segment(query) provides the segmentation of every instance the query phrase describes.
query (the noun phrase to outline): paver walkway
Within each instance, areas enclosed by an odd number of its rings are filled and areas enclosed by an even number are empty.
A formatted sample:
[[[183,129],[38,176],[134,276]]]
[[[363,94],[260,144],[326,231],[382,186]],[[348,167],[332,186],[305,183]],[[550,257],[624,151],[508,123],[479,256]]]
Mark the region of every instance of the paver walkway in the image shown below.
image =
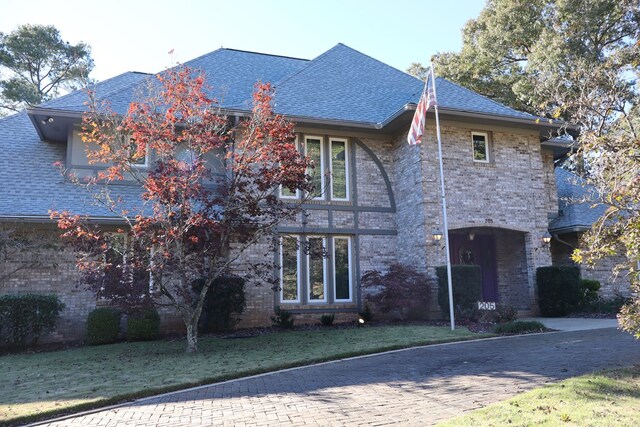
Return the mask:
[[[507,398],[545,383],[607,367],[625,366],[640,362],[640,344],[627,334],[613,329],[586,330],[513,337],[419,348],[313,366],[228,382],[146,399],[110,409],[50,423],[51,426],[117,426],[288,425],[427,425]]]

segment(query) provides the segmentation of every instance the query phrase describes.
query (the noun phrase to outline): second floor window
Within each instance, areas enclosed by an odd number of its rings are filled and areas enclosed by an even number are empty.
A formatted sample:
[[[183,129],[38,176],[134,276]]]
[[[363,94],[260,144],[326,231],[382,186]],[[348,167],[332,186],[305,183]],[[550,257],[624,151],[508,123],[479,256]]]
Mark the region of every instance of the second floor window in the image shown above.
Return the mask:
[[[483,163],[489,163],[489,151],[488,134],[479,132],[472,132],[472,139],[473,161]]]
[[[313,196],[318,199],[322,199],[324,194],[324,170],[325,170],[323,153],[324,149],[323,138],[314,136],[305,136],[305,153],[314,164],[314,169],[310,170],[309,173],[312,177],[312,182],[315,188]]]
[[[314,168],[307,171],[315,188],[312,195],[314,200],[350,201],[350,147],[348,139],[343,138],[306,135],[302,140],[301,148],[314,164]],[[300,191],[292,191],[286,188],[280,188],[280,198],[300,198]]]
[[[343,200],[345,201],[349,199],[349,186],[348,163],[348,145],[346,139],[330,138],[330,159],[331,181],[331,200]]]

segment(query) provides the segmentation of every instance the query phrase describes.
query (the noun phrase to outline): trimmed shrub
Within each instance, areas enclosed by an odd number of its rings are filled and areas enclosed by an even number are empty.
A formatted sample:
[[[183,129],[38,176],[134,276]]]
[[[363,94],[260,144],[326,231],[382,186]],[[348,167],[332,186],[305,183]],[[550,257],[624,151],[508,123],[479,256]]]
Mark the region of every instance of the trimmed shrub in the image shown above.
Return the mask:
[[[361,287],[369,290],[367,300],[384,313],[391,313],[403,321],[409,318],[419,318],[425,316],[429,298],[429,290],[428,277],[424,273],[416,271],[413,267],[397,263],[389,265],[388,272],[384,274],[376,270],[366,272],[361,279]]]
[[[320,318],[321,325],[324,326],[332,326],[335,318],[335,315],[333,314],[323,314]]]
[[[42,334],[53,330],[62,310],[65,306],[56,295],[20,294],[22,295],[7,295],[0,297],[0,336],[9,344],[15,346],[21,346],[25,345],[27,338],[31,338],[30,345],[35,345]]]
[[[541,323],[537,321],[514,321],[512,322],[502,323],[495,326],[494,329],[494,333],[499,334],[511,334],[528,333],[543,332],[547,330],[545,326]]]
[[[101,307],[103,308],[98,308],[89,313],[87,320],[87,343],[90,345],[96,345],[112,343],[117,341],[120,330],[120,321],[121,313],[117,310],[107,307]]]
[[[574,266],[550,266],[548,267],[539,267],[536,272],[536,277],[538,292],[538,303],[542,316],[559,317],[567,315],[576,307],[580,300],[581,290],[579,268]]]
[[[285,329],[292,329],[294,324],[295,319],[292,313],[283,309],[276,307],[274,311],[274,315],[271,319],[275,326]]]
[[[155,308],[151,307],[146,309],[139,313],[130,314],[127,318],[127,341],[147,341],[156,339],[159,335],[160,331],[160,316]]]
[[[454,302],[454,310],[464,312],[477,309],[477,302],[482,299],[482,283],[480,267],[475,265],[452,265],[452,283]],[[438,282],[438,303],[444,316],[449,318],[449,308],[448,289],[447,270],[446,266],[438,266],[436,270]]]
[[[601,297],[597,297],[594,301],[579,307],[579,311],[590,313],[594,313],[606,315],[614,315],[619,313],[624,305],[630,302],[630,298],[627,298],[621,295],[616,295],[615,297],[607,299]]]
[[[240,320],[239,315],[243,313],[246,307],[245,286],[245,280],[237,276],[222,276],[214,280],[207,294],[203,308],[200,321],[200,327],[203,332],[220,332],[232,330]],[[204,283],[204,279],[200,279],[194,283],[194,292],[200,292]]]

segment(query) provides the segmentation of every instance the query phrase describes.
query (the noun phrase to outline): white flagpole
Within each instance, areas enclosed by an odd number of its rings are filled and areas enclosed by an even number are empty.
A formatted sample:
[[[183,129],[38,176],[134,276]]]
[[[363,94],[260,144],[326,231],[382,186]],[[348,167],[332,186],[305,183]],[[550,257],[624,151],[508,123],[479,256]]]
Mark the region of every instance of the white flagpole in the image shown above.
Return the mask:
[[[441,194],[443,217],[443,221],[446,257],[447,259],[447,267],[448,289],[451,330],[455,330],[454,306],[453,301],[451,262],[448,231],[447,212],[445,190],[443,166],[442,146],[441,139],[441,134],[439,121],[438,106],[436,91],[436,83],[435,79],[434,66],[432,61],[431,66],[431,76],[433,88],[433,92],[435,103],[435,113],[437,134],[439,167],[441,188]]]

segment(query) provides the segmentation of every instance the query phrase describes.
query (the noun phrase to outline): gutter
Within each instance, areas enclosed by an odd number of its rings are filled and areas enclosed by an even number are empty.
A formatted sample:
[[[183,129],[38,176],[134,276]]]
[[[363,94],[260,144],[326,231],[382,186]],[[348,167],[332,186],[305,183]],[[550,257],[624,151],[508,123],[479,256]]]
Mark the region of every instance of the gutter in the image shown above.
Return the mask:
[[[30,223],[55,223],[57,220],[52,219],[47,215],[0,215],[0,222],[7,222]],[[122,224],[126,222],[121,219],[113,217],[88,217],[89,222],[95,223],[106,224]]]
[[[404,113],[408,111],[415,111],[417,105],[414,103],[407,103],[384,120],[378,123],[332,119],[315,118],[306,116],[301,116],[282,114],[288,119],[292,121],[301,123],[331,126],[338,126],[374,130],[379,130],[383,129]],[[546,120],[535,123],[539,118],[533,116],[529,119],[519,118],[501,115],[480,113],[451,109],[444,107],[440,107],[439,111],[444,114],[462,117],[508,122],[529,125],[533,127],[552,127],[558,129],[565,127],[572,130],[579,130],[573,125],[568,125],[564,122],[555,121],[550,123]],[[81,119],[83,114],[82,112],[34,107],[26,110],[35,126],[40,134],[37,124],[34,120],[33,115],[55,115],[59,117]],[[223,114],[241,117],[246,117],[250,116],[251,112],[247,110],[221,108],[220,110]]]
[[[591,226],[580,225],[576,225],[574,226],[563,227],[561,228],[549,229],[549,232],[553,234],[561,234],[573,232],[582,232],[587,231],[591,229]]]

